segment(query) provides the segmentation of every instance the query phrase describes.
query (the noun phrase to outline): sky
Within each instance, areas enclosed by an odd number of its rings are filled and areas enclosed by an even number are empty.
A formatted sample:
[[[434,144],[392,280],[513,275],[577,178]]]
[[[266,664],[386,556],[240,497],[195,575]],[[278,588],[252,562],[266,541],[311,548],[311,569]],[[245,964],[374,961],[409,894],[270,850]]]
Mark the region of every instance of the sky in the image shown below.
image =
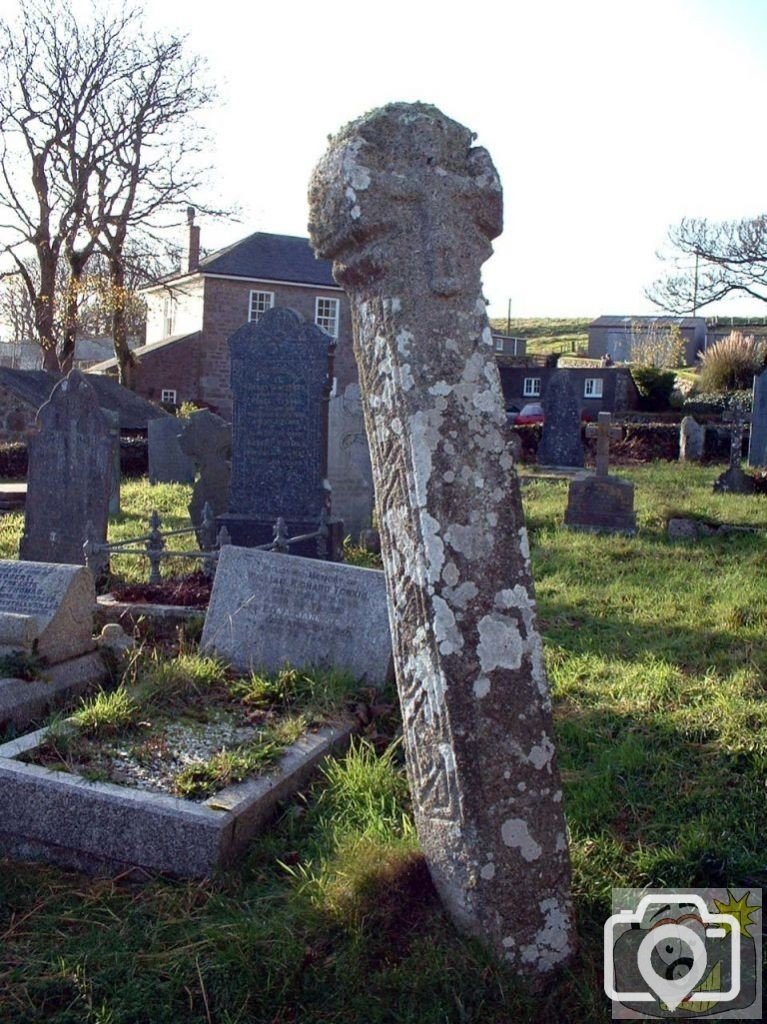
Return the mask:
[[[240,208],[239,222],[200,220],[203,247],[211,250],[256,231],[306,235],[308,180],[332,133],[369,109],[391,101],[426,101],[473,130],[496,164],[504,189],[505,228],[483,273],[490,315],[514,317],[657,313],[643,292],[665,269],[655,254],[665,246],[668,228],[686,215],[716,219],[751,217],[767,210],[767,134],[764,130],[767,87],[767,3],[760,0],[522,0],[455,2],[451,0],[390,0],[375,4],[342,0],[246,3],[241,0],[145,0],[145,29],[186,33],[189,52],[203,55],[219,96],[207,116],[217,203]],[[767,305],[748,299],[706,309],[707,313],[766,315]]]

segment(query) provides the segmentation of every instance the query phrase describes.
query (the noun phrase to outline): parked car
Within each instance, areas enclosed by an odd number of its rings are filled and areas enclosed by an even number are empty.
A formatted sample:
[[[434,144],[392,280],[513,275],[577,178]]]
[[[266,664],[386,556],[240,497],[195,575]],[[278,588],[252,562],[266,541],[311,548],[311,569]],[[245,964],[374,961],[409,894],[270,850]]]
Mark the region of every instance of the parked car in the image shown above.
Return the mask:
[[[544,422],[544,413],[542,403],[526,403],[518,413],[512,412],[507,413],[508,422],[515,425],[526,425]]]

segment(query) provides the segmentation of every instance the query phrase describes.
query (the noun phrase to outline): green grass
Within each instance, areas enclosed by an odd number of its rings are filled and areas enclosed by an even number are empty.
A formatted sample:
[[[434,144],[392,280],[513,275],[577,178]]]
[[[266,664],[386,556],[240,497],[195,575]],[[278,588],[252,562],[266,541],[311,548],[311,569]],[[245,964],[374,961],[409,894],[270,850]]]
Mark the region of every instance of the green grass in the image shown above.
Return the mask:
[[[767,497],[714,495],[710,485],[722,468],[658,464],[620,473],[635,480],[639,533],[634,539],[569,533],[562,526],[567,484],[538,481],[524,488],[541,625],[553,693],[559,758],[564,780],[579,936],[578,959],[545,995],[530,995],[475,942],[459,937],[439,907],[417,849],[400,744],[356,744],[252,846],[242,864],[204,884],[130,878],[92,879],[42,866],[2,864],[0,879],[0,1020],[9,1024],[190,1024],[194,1022],[308,1024],[550,1024],[607,1024],[610,1010],[601,990],[602,927],[610,909],[611,886],[704,885],[721,874],[729,884],[766,870],[763,849],[767,736],[767,595],[764,534],[728,534],[694,543],[669,543],[664,532],[665,509],[767,528]],[[293,680],[282,687],[287,701],[300,685]]]
[[[547,354],[564,353],[569,354],[580,351],[586,352],[588,339],[587,328],[592,319],[586,318],[554,319],[539,318],[512,318],[510,324],[511,335],[528,339],[527,354]],[[507,333],[508,323],[504,317],[491,320],[492,329],[503,333]]]

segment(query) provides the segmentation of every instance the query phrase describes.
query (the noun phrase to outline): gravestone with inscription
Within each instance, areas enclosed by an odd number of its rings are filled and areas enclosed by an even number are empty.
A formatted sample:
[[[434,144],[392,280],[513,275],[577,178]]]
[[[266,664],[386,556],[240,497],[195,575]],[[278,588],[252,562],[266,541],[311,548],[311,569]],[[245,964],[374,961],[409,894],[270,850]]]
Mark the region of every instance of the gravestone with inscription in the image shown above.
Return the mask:
[[[621,426],[611,424],[611,413],[600,411],[597,424],[589,424],[586,430],[587,436],[597,438],[595,473],[580,473],[570,482],[564,522],[571,529],[595,532],[632,534],[636,532],[636,516],[634,510],[634,483],[609,474],[609,446],[611,440],[619,440],[622,435]]]
[[[536,460],[539,465],[570,467],[584,467],[584,451],[581,435],[581,423],[580,404],[576,386],[571,373],[565,369],[559,369],[552,374],[544,395],[544,409],[545,413],[541,441],[537,451]]]
[[[748,465],[752,467],[767,467],[767,369],[754,377],[753,385],[751,422],[748,453]]]
[[[186,421],[173,417],[161,417],[148,421],[148,473],[150,483],[177,483],[192,484],[195,480],[195,461],[181,449],[179,438]]]
[[[331,397],[329,411],[328,473],[332,491],[333,510],[335,515],[343,521],[345,533],[357,543],[363,530],[371,526],[374,499],[372,471],[358,383],[349,383],[342,392]]]
[[[200,539],[199,531],[202,525],[204,508],[207,503],[216,517],[222,515],[228,509],[231,474],[231,462],[232,430],[230,425],[220,417],[208,410],[201,410],[193,413],[181,426],[179,445],[183,454],[190,458],[200,474],[195,483],[189,507],[190,517]]]
[[[19,557],[23,560],[77,564],[84,564],[83,549],[89,522],[92,526],[91,539],[102,542],[106,539],[110,492],[113,475],[114,438],[110,436],[110,426],[99,404],[96,393],[84,374],[73,369],[68,376],[57,383],[50,397],[37,413],[37,432],[30,436],[28,443],[28,476],[24,531],[20,545]]]
[[[202,648],[226,659],[237,671],[246,672],[256,669],[275,671],[287,664],[297,667],[316,665],[337,668],[372,684],[383,683],[390,676],[391,643],[383,572],[227,545],[222,547],[202,636]]]
[[[255,323],[247,323],[229,338],[233,401],[232,475],[228,514],[220,517],[219,524],[226,526],[233,544],[249,547],[271,542],[278,517],[284,520],[289,537],[315,532],[323,511],[330,513],[330,489],[327,477],[327,417],[335,341],[319,327],[308,323],[291,309],[272,308]],[[311,556],[316,553],[316,541],[291,547],[291,553]],[[338,549],[337,528],[332,549]]]
[[[503,193],[488,151],[473,145],[473,133],[426,103],[393,103],[359,118],[337,133],[315,171],[310,186],[310,236],[317,256],[333,260],[334,279],[348,291],[353,310],[354,342],[373,471],[410,786],[420,845],[441,898],[457,927],[478,937],[518,970],[539,978],[571,958],[574,937],[565,823],[519,483],[508,448],[504,403],[479,271],[501,229]]]
[[[38,654],[52,664],[82,655],[94,649],[93,632],[93,615],[96,599],[93,576],[86,568],[61,564],[9,561],[0,561],[0,656],[18,652]]]

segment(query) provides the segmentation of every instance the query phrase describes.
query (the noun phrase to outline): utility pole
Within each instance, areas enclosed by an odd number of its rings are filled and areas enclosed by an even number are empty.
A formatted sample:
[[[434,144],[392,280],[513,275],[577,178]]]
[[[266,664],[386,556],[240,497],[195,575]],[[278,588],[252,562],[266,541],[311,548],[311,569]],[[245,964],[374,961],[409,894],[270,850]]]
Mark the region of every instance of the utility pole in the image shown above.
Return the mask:
[[[511,298],[508,299],[507,320],[507,335],[511,336],[511,306],[512,302]]]

